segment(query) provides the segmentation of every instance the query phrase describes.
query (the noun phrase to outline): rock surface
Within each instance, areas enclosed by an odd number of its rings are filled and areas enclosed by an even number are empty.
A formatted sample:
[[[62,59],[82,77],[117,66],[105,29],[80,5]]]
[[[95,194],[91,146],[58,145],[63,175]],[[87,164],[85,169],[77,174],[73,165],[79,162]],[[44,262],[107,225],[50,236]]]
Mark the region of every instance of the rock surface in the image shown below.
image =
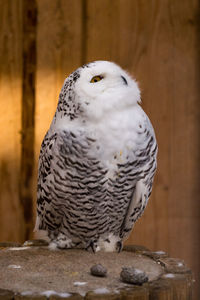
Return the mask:
[[[12,291],[19,293],[27,292],[36,293],[43,293],[46,291],[55,291],[61,293],[69,292],[70,293],[78,293],[83,295],[89,291],[97,291],[105,288],[112,292],[117,290],[126,286],[120,279],[121,268],[127,265],[132,265],[145,271],[150,280],[155,280],[163,273],[163,269],[161,265],[157,264],[151,259],[138,253],[123,251],[120,253],[109,253],[99,252],[95,254],[82,250],[75,249],[51,251],[45,246],[38,247],[22,246],[23,247],[3,248],[0,252],[0,287],[4,289],[12,289]],[[102,264],[109,272],[109,276],[100,278],[95,277],[90,275],[90,268],[96,264]]]
[[[60,250],[52,251],[41,241],[36,241],[29,241],[22,245],[7,243],[3,243],[0,248],[0,300],[5,299],[43,299],[69,299],[88,299],[86,300],[95,299],[119,299],[123,295],[122,299],[139,299],[136,297],[145,297],[154,291],[154,285],[157,290],[156,282],[162,277],[161,283],[167,283],[170,287],[174,285],[170,282],[180,282],[187,285],[189,294],[191,287],[191,277],[190,272],[181,260],[168,258],[166,254],[162,252],[157,252],[154,254],[144,247],[138,246],[132,246],[120,253],[111,253],[97,252],[96,254],[78,249]],[[148,276],[149,282],[144,284],[140,287],[122,282],[120,276],[121,270],[126,266],[132,266],[137,269],[141,270],[139,275],[143,274],[143,281],[141,280],[139,284],[145,282]],[[91,267],[96,265],[96,270],[106,273],[108,269],[107,277],[97,277],[91,275]],[[134,292],[136,298],[132,297]],[[101,268],[97,267],[100,264]],[[183,289],[180,289],[181,294]]]
[[[93,265],[90,270],[91,274],[91,275],[101,277],[105,277],[107,274],[107,269],[103,266],[100,264],[95,264],[97,265]]]
[[[137,285],[141,285],[146,282],[148,281],[148,275],[147,277],[146,273],[139,269],[137,269],[133,267],[129,267],[127,268],[123,268],[120,274],[120,276],[123,282],[128,283],[134,284]]]

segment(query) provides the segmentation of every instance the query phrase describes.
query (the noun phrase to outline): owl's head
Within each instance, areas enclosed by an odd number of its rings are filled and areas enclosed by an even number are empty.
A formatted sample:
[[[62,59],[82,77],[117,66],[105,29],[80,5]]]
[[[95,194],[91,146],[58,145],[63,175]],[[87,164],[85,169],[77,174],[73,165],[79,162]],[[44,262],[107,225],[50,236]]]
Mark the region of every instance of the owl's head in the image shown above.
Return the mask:
[[[86,117],[90,120],[96,120],[103,117],[106,113],[118,111],[128,108],[137,104],[140,100],[140,91],[136,82],[129,76],[127,72],[114,63],[106,61],[97,61],[84,65],[71,74],[65,81],[60,96],[60,100],[58,105],[58,109],[65,111],[65,114],[71,114],[71,119],[82,116]]]

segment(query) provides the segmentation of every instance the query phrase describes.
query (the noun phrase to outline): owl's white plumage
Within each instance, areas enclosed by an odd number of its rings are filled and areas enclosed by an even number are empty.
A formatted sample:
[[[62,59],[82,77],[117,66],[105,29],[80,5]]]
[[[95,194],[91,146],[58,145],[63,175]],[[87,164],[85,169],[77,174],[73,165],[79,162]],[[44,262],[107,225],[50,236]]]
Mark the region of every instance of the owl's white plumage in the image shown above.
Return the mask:
[[[38,191],[38,215],[35,229],[46,229],[53,245],[63,248],[74,247],[83,247],[87,248],[91,246],[94,251],[101,250],[113,251],[120,248],[124,239],[131,230],[135,222],[142,213],[146,205],[151,192],[153,179],[156,168],[157,145],[153,129],[148,118],[138,103],[140,102],[140,91],[137,84],[127,73],[114,63],[103,61],[97,61],[84,66],[72,73],[65,81],[60,94],[57,110],[49,130],[42,144],[39,162]],[[98,82],[91,80],[97,77]]]

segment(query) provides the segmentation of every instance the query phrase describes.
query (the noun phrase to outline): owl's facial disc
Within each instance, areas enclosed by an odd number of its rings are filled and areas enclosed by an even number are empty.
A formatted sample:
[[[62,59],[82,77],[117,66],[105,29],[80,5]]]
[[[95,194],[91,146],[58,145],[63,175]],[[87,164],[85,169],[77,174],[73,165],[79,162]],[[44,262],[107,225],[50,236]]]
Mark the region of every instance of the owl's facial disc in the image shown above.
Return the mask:
[[[97,61],[84,66],[79,69],[80,75],[76,83],[75,88],[75,93],[82,109],[82,114],[90,119],[99,118],[99,120],[108,113],[114,113],[123,109],[129,109],[129,107],[133,106],[139,102],[140,102],[140,93],[139,89],[135,80],[130,77],[129,74],[117,65],[113,63],[104,61]]]

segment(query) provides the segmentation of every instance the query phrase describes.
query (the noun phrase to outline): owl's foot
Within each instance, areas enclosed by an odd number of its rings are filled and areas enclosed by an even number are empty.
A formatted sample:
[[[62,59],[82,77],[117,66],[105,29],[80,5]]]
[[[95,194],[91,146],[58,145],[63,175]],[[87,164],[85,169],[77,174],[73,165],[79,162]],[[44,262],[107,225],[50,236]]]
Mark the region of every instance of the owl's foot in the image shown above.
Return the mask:
[[[116,252],[120,253],[122,251],[123,245],[122,241],[119,237],[112,234],[109,234],[109,235],[103,238],[101,237],[97,239],[91,239],[88,243],[85,248],[87,250],[92,250],[93,253],[95,253],[99,251],[112,252]]]
[[[51,241],[49,245],[49,248],[52,250],[54,250],[58,248],[59,249],[63,249],[72,248],[76,245],[72,242],[72,240],[68,238],[68,237],[61,233],[57,236],[57,238]]]
[[[114,233],[110,233],[106,238],[102,239],[100,239],[99,244],[101,249],[106,252],[116,252],[120,253],[122,251],[123,245],[122,239],[118,236],[113,234]]]
[[[122,241],[118,241],[116,244],[116,250],[119,254],[121,252],[123,248],[123,244]]]
[[[95,253],[100,250],[100,249],[97,243],[97,240],[90,240],[88,244],[85,249],[88,250],[90,250],[91,249],[93,253]]]

